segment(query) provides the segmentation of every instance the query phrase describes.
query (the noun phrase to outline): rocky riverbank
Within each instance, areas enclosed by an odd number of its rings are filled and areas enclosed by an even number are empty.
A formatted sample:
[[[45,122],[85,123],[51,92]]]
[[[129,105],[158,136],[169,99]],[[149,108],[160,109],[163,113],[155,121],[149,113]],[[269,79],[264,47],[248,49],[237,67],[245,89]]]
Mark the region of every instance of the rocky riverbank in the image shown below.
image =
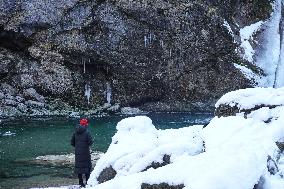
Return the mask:
[[[141,114],[146,113],[137,108],[125,107],[121,107],[120,104],[114,104],[106,103],[101,106],[97,106],[91,109],[84,109],[76,108],[71,106],[66,102],[64,102],[58,99],[50,100],[50,97],[45,97],[39,94],[34,88],[30,88],[26,89],[19,93],[10,85],[5,84],[0,86],[0,118],[18,117],[25,116],[33,116],[37,117],[42,116],[62,116],[75,117],[95,115],[118,114]]]

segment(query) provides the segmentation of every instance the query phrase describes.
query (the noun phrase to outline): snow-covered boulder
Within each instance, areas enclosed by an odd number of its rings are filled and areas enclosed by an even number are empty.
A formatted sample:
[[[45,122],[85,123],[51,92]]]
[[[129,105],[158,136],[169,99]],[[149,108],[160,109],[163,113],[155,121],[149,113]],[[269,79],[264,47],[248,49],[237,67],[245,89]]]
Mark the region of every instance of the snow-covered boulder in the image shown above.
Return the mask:
[[[219,117],[224,116],[233,116],[239,113],[244,113],[244,117],[245,116],[253,111],[263,108],[267,108],[272,109],[284,105],[284,88],[277,88],[279,89],[271,88],[251,88],[247,89],[242,89],[235,91],[230,92],[221,97],[217,102],[215,106],[216,107],[215,111],[215,115]]]
[[[177,130],[157,130],[152,123],[151,119],[145,116],[137,116],[124,119],[117,124],[117,133],[113,136],[111,145],[107,151],[98,162],[91,175],[91,178],[89,182],[90,185],[95,185],[104,182],[113,178],[134,174],[140,172],[144,172],[152,168],[156,168],[164,166],[171,163],[176,158],[182,155],[192,155],[199,154],[203,149],[203,141],[199,134],[202,128],[202,126],[184,128]]]
[[[186,127],[179,129],[157,130],[147,116],[138,116],[124,119],[117,124],[117,133],[113,136],[111,145],[108,150],[97,163],[89,181],[89,187],[95,189],[122,189],[126,188],[135,189],[160,189],[164,188],[175,189],[251,189],[255,188],[270,189],[284,188],[284,181],[283,177],[284,169],[284,154],[275,143],[283,143],[284,133],[284,89],[258,88],[254,89],[247,89],[231,92],[223,96],[216,104],[217,110],[221,105],[238,109],[232,114],[220,114],[211,120],[207,127],[199,126]],[[101,181],[97,180],[107,168],[111,171],[113,177]],[[151,167],[153,162],[159,162],[161,166]],[[169,161],[164,163],[165,157],[169,157]]]

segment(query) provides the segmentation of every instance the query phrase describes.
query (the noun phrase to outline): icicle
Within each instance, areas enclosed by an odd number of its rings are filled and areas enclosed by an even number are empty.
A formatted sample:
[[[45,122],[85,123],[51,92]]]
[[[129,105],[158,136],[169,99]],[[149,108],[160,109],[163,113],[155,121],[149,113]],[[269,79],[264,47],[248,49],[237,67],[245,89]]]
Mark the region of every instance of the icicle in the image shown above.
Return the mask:
[[[150,32],[149,37],[149,43],[153,42],[152,41],[152,34]]]
[[[163,49],[164,45],[163,40],[161,40],[160,43],[160,44]]]
[[[107,87],[106,92],[106,97],[107,103],[109,103],[110,105],[111,101],[111,94],[112,96],[111,91],[111,87],[109,83],[109,82],[106,83]]]
[[[171,58],[172,54],[172,49],[170,49],[169,51],[169,55]]]
[[[91,89],[88,83],[87,85],[86,83],[85,88],[85,94],[84,94],[86,97],[89,105],[90,102],[91,90]]]
[[[156,39],[156,35],[154,34],[152,34],[153,38],[152,36],[154,42]]]
[[[82,59],[83,63],[83,72],[86,73],[86,68],[85,61],[86,60]]]
[[[144,36],[144,46],[147,47],[147,40],[148,42],[147,36]]]

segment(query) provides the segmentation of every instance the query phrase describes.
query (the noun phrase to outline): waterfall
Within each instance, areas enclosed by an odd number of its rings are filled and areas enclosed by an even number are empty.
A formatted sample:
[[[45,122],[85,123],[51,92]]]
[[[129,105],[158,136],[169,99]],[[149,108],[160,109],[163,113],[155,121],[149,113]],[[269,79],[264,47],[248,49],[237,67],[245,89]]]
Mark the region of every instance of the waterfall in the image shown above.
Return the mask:
[[[259,51],[255,62],[257,66],[258,66],[264,71],[265,75],[259,82],[259,86],[264,87],[272,87],[276,86],[276,82],[278,87],[279,86],[278,82],[280,75],[279,76],[281,70],[280,66],[281,60],[280,60],[282,49],[281,49],[279,28],[281,21],[281,11],[282,5],[281,0],[276,0],[273,5],[273,12],[269,20],[265,22],[263,26],[264,30],[264,39],[262,42],[263,46],[262,47]],[[279,74],[276,73],[278,72]]]
[[[111,101],[111,94],[112,96],[111,91],[111,87],[109,83],[107,81],[106,86],[107,86],[106,93],[106,97],[107,103],[109,103],[110,105]]]
[[[275,77],[274,88],[284,87],[284,53],[284,41],[283,37],[284,33],[284,18],[283,10],[284,12],[284,7],[283,5],[284,1],[282,1],[281,8],[281,18],[279,26],[280,38],[280,49],[279,60],[276,69],[275,73]]]

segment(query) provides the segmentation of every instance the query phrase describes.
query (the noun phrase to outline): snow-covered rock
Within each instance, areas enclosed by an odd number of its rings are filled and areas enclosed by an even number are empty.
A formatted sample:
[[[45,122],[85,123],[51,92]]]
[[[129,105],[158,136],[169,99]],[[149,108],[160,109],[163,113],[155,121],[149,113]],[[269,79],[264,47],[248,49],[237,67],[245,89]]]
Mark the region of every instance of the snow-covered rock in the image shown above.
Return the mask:
[[[109,174],[118,177],[132,174],[144,171],[157,164],[154,162],[162,164],[167,161],[168,163],[167,157],[170,157],[170,161],[181,155],[194,155],[200,153],[203,149],[203,140],[197,135],[203,126],[190,127],[177,130],[157,130],[152,123],[151,119],[145,116],[137,116],[122,120],[117,125],[117,133],[113,136],[111,144],[106,154],[100,159],[91,176],[94,179],[89,182],[91,184],[95,184],[99,183],[103,180],[107,180],[112,179],[101,178],[101,174],[105,174],[107,170],[111,172],[116,172],[116,174]],[[104,168],[106,171],[103,172]]]
[[[215,114],[217,116],[230,116],[235,115],[242,112],[246,115],[255,110],[262,108],[269,108],[269,109],[277,107],[277,109],[284,105],[284,88],[277,88],[279,89],[271,88],[251,88],[249,89],[241,89],[236,91],[230,92],[221,97],[217,102],[215,106],[216,107]]]

